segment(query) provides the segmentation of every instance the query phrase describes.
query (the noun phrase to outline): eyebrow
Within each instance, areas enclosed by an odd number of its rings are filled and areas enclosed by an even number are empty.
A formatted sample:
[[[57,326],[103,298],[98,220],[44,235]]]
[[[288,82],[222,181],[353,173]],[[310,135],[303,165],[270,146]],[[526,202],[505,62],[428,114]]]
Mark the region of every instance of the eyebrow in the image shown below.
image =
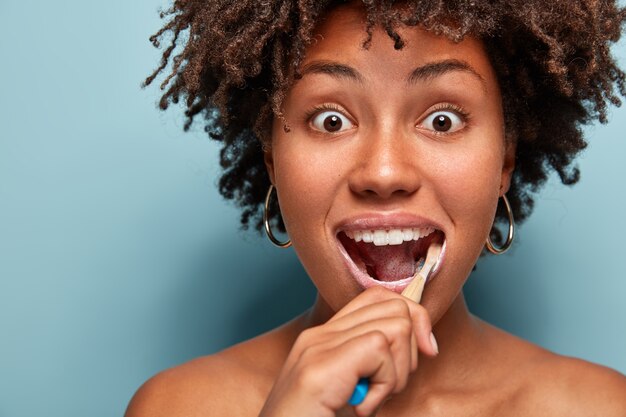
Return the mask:
[[[455,59],[448,59],[446,60],[431,62],[415,68],[407,78],[407,84],[411,85],[419,82],[429,81],[450,72],[459,71],[466,72],[474,76],[486,87],[485,79],[467,62]],[[308,64],[300,71],[300,77],[309,74],[326,74],[337,78],[341,78],[363,83],[364,79],[362,75],[355,69],[347,65],[332,61],[320,60]]]
[[[310,73],[327,74],[339,78],[343,78],[362,83],[363,81],[363,77],[358,71],[351,67],[346,65],[331,61],[313,61],[305,66],[301,71],[300,75],[303,76]]]
[[[485,79],[470,65],[464,61],[453,59],[444,60],[428,63],[413,70],[407,80],[408,84],[414,84],[421,81],[428,81],[452,71],[461,71],[466,72],[475,76],[485,85]]]

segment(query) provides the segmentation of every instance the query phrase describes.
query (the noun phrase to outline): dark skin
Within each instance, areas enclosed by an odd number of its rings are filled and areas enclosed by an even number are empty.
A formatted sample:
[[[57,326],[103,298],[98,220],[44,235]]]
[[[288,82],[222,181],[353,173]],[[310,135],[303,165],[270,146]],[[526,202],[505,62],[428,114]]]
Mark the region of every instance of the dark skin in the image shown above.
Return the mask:
[[[408,45],[399,52],[380,28],[375,31],[370,49],[360,48],[363,37],[362,10],[348,6],[335,9],[318,29],[319,41],[309,48],[302,66],[304,76],[289,91],[282,107],[290,132],[283,130],[283,120],[275,118],[271,147],[265,155],[268,172],[278,191],[282,215],[297,254],[318,290],[317,301],[308,312],[279,328],[210,356],[195,360],[157,375],[140,389],[129,406],[126,416],[313,416],[356,415],[401,416],[501,416],[626,416],[626,378],[613,371],[585,362],[556,355],[490,326],[469,313],[460,290],[481,252],[495,214],[498,198],[507,191],[514,167],[515,146],[505,139],[499,86],[482,44],[472,37],[456,44],[413,27],[400,32]],[[420,305],[382,287],[362,288],[339,253],[336,235],[348,226],[361,221],[398,226],[414,226],[431,222],[444,232],[447,246],[440,270],[427,286]],[[366,401],[355,408],[344,406],[359,376],[370,376],[372,385]],[[443,62],[461,62],[465,65],[449,65],[407,84],[415,68]],[[442,132],[433,128],[433,117],[448,117],[451,127]],[[327,123],[329,117],[342,120],[339,131]],[[319,63],[333,64],[321,71]]]

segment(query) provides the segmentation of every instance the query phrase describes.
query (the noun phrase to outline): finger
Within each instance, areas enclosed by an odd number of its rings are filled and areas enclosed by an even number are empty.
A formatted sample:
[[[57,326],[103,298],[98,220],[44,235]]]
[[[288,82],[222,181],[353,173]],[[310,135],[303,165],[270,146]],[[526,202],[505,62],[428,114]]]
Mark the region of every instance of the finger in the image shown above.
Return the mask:
[[[399,299],[403,298],[402,296],[392,291],[380,286],[375,286],[364,291],[349,302],[331,318],[328,322],[334,321],[348,314],[361,308],[394,298]]]
[[[325,408],[337,411],[346,405],[360,377],[370,377],[370,390],[376,386],[374,400],[370,399],[370,392],[366,395],[366,400],[372,403],[371,410],[384,399],[386,394],[392,391],[396,384],[395,368],[388,341],[383,333],[379,331],[373,331],[358,336],[332,348],[317,345],[307,349],[292,369],[293,379],[293,385],[301,387],[302,392],[308,392],[308,396],[320,402]]]
[[[436,341],[432,332],[432,325],[430,317],[427,310],[423,307],[409,300],[409,305],[413,303],[413,307],[410,307],[413,324],[417,338],[418,350],[427,355],[433,357],[438,354],[438,348],[436,344]]]
[[[356,415],[367,416],[371,415],[392,392],[397,384],[397,377],[389,344],[384,333],[377,331],[373,331],[352,339],[339,346],[338,350],[359,362],[358,373],[359,377],[369,376],[370,386],[367,395],[362,403],[355,407]],[[353,393],[351,389],[346,400]],[[358,378],[354,382],[353,388],[356,384]],[[373,357],[372,352],[377,352]]]
[[[364,305],[347,312],[343,309],[336,314],[327,322],[328,326],[334,330],[340,330],[351,326],[355,321],[362,322],[383,317],[391,317],[400,316],[411,317],[411,312],[408,304],[408,300],[400,296],[393,296],[389,298]]]
[[[399,392],[404,389],[408,381],[410,372],[416,369],[417,361],[416,343],[415,335],[410,318],[404,317],[391,317],[365,322],[339,332],[328,333],[324,335],[324,342],[319,342],[320,348],[329,351],[363,335],[375,332],[380,332],[385,335],[392,357],[397,378],[397,381],[393,391],[395,393]],[[367,349],[367,346],[361,346],[360,349]],[[372,356],[376,354],[375,350],[371,352]]]
[[[418,355],[417,342],[416,337],[414,333],[411,334],[410,348],[410,352],[411,356],[410,361],[410,367],[411,365],[410,371],[413,372],[417,370],[418,364]]]
[[[436,356],[438,352],[432,341],[432,326],[428,312],[423,306],[405,298],[398,294],[385,290],[381,293],[376,291],[370,296],[376,298],[382,295],[387,298],[383,300],[357,308],[353,305],[348,309],[344,308],[328,321],[329,328],[335,331],[340,331],[352,326],[354,322],[361,322],[375,319],[381,317],[405,316],[408,314],[413,322],[415,332],[417,336],[417,343],[420,351],[429,356]]]

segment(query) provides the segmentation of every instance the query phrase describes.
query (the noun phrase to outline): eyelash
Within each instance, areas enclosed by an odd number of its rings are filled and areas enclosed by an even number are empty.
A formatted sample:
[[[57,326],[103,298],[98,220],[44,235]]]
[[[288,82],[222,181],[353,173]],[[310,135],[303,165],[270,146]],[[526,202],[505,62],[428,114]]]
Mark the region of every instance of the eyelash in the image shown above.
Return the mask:
[[[304,116],[304,119],[307,123],[311,121],[312,117],[324,111],[336,111],[345,114],[345,112],[342,108],[335,104],[328,103],[326,104],[316,105],[311,109],[306,112]]]
[[[453,111],[455,112],[464,119],[466,120],[466,121],[470,119],[470,114],[462,107],[455,104],[449,103],[443,103],[435,106],[431,112],[429,112],[429,115],[435,112],[444,110]]]
[[[455,135],[464,131],[467,127],[471,120],[471,114],[461,106],[451,103],[439,103],[433,108],[423,117],[420,120],[417,124],[416,127],[421,125],[424,121],[436,113],[442,111],[446,111],[455,113],[462,121],[463,125],[460,129],[453,132],[444,132],[428,129],[429,133],[433,135],[442,136]]]

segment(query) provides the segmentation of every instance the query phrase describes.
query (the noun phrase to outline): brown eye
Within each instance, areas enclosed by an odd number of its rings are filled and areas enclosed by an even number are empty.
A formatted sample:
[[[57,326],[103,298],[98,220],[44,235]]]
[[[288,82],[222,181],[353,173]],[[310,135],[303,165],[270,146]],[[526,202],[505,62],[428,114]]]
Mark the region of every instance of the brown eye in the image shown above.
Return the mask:
[[[342,125],[342,121],[339,117],[335,115],[330,115],[332,116],[327,116],[324,120],[323,124],[325,129],[326,130],[330,132],[335,132],[341,130]]]
[[[433,126],[434,130],[442,132],[446,132],[451,129],[452,123],[452,122],[448,116],[444,115],[438,115],[433,121]]]
[[[319,113],[312,118],[311,123],[316,130],[327,133],[337,133],[351,128],[354,126],[347,117],[337,111],[328,110]]]
[[[456,111],[448,110],[441,110],[433,112],[429,115],[420,123],[419,127],[438,133],[453,133],[463,128],[465,123],[464,116],[459,115]]]

